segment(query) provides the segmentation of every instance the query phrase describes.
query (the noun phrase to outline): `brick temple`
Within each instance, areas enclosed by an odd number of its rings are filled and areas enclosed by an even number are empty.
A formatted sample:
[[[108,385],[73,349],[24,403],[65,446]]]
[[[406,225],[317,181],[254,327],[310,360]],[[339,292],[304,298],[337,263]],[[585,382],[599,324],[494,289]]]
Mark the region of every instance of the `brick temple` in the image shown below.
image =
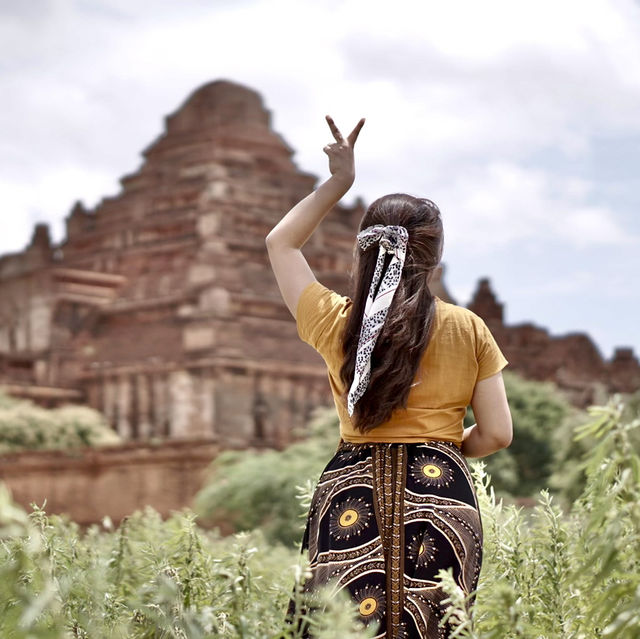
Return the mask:
[[[294,428],[304,426],[314,406],[332,404],[323,361],[313,349],[298,339],[295,323],[282,299],[268,261],[264,238],[289,209],[316,186],[317,177],[300,171],[292,160],[293,151],[271,127],[271,117],[258,92],[231,82],[218,80],[198,88],[165,122],[165,130],[143,153],[141,169],[121,179],[121,193],[104,199],[91,211],[76,203],[66,220],[66,237],[60,245],[52,244],[47,225],[38,224],[25,251],[0,257],[0,382],[13,395],[32,398],[44,405],[82,401],[103,412],[115,430],[127,439],[215,437],[227,447],[286,445]],[[582,407],[594,400],[597,390],[629,392],[640,387],[640,365],[630,348],[618,348],[612,360],[606,362],[584,332],[557,337],[532,324],[505,326],[502,306],[483,278],[469,307],[486,320],[514,369],[533,379],[555,381]],[[359,201],[351,209],[337,205],[303,249],[319,281],[347,295],[354,238],[365,205]],[[435,293],[454,303],[440,280]]]

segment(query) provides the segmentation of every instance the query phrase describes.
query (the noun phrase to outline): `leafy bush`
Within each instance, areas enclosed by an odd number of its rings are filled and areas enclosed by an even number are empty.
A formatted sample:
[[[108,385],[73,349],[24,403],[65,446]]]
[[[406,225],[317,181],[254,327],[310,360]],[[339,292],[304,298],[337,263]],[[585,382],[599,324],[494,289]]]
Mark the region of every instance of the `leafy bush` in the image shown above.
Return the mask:
[[[296,486],[317,480],[335,452],[339,441],[337,416],[334,408],[320,409],[315,411],[308,427],[308,437],[291,445],[282,451],[268,450],[255,452],[241,451],[224,451],[211,463],[209,476],[204,486],[194,499],[194,509],[203,522],[218,523],[223,521],[237,530],[251,530],[259,525],[270,542],[279,542],[289,546],[299,541],[301,537],[299,507],[296,498]]]
[[[64,449],[88,446],[102,446],[120,443],[121,439],[109,426],[100,413],[88,407],[68,405],[53,409],[44,409],[26,400],[19,400],[8,397],[0,392],[0,454],[14,451],[44,449]]]

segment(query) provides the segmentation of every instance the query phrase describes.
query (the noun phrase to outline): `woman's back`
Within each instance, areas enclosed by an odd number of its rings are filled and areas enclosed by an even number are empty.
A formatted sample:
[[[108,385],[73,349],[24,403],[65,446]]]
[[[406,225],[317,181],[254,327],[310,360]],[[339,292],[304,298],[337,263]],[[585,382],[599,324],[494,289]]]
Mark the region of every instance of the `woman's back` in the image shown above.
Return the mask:
[[[301,292],[295,320],[300,338],[320,353],[327,364],[329,380],[340,422],[340,434],[343,440],[353,442],[385,441],[390,442],[417,442],[435,439],[451,441],[460,446],[463,435],[463,420],[477,383],[499,372],[508,363],[483,320],[468,309],[447,303],[436,297],[436,309],[430,340],[424,353],[405,408],[396,408],[389,421],[363,434],[356,430],[340,397],[343,390],[339,375],[343,357],[341,337],[353,304],[349,297],[341,295],[314,280]]]
[[[331,119],[326,117],[336,142],[326,146],[332,177],[294,206],[267,238],[267,249],[284,299],[295,318],[300,338],[319,352],[327,364],[329,381],[340,420],[342,440],[318,480],[310,505],[301,551],[308,554],[310,573],[303,586],[303,594],[329,585],[333,592],[346,589],[355,602],[364,626],[374,626],[378,639],[449,637],[454,633],[450,623],[442,621],[448,605],[438,579],[439,570],[450,570],[471,607],[481,568],[483,537],[479,506],[466,456],[483,456],[509,445],[511,422],[500,371],[507,363],[482,319],[467,310],[434,298],[428,286],[442,255],[443,237],[439,210],[431,200],[395,193],[373,201],[361,220],[355,253],[353,301],[318,282],[300,250],[318,223],[354,181],[353,145],[364,121],[362,119],[345,140]],[[304,610],[292,596],[286,617],[293,622]],[[470,402],[478,423],[463,430],[463,416]],[[310,626],[299,616],[303,637],[310,637]]]

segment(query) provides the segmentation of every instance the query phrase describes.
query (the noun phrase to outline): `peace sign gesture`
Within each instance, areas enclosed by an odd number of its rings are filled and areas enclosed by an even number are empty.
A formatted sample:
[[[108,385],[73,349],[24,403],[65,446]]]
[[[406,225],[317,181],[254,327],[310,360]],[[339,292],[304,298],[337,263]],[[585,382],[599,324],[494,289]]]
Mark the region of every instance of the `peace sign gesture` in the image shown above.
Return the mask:
[[[335,142],[325,146],[323,150],[329,157],[329,168],[332,176],[337,179],[351,186],[355,178],[355,170],[353,148],[366,119],[361,119],[345,140],[331,117],[327,114],[326,119],[335,140]]]

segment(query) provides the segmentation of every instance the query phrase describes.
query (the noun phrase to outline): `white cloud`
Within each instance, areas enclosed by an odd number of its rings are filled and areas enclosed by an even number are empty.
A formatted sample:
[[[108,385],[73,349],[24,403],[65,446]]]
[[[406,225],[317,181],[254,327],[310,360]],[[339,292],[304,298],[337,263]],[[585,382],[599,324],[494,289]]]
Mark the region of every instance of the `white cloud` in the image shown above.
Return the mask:
[[[536,258],[553,243],[568,246],[574,273],[593,274],[598,268],[585,249],[618,250],[622,260],[637,253],[638,219],[601,197],[606,191],[596,177],[582,175],[577,167],[588,163],[598,139],[628,139],[640,134],[640,8],[631,0],[564,1],[454,0],[448,2],[329,0],[315,3],[275,0],[157,2],[152,5],[121,0],[86,2],[35,0],[1,7],[0,36],[2,110],[0,114],[0,187],[3,194],[1,252],[19,250],[30,238],[33,221],[52,220],[56,239],[62,239],[63,219],[77,198],[90,206],[118,189],[118,178],[139,166],[140,152],[162,132],[164,116],[175,110],[196,87],[211,80],[227,77],[260,91],[273,116],[273,126],[295,150],[299,168],[325,178],[329,172],[322,148],[330,136],[323,117],[329,111],[346,131],[362,116],[368,117],[357,146],[357,180],[347,201],[359,194],[369,201],[388,191],[405,191],[433,198],[442,207],[448,246],[458,255],[469,251],[468,274],[462,277],[463,260],[451,264],[457,298],[467,298],[478,263],[524,255]],[[635,285],[626,266],[610,280],[626,303]],[[614,184],[618,202],[637,189],[627,173]],[[572,285],[568,278],[553,294],[566,295]],[[545,162],[552,153],[555,157],[553,171]],[[499,291],[508,300],[514,290]]]
[[[568,155],[588,153],[593,135],[640,129],[640,10],[632,2],[597,2],[582,3],[460,2],[441,3],[413,16],[409,11],[402,31],[381,28],[378,13],[368,17],[361,29],[347,35],[342,43],[351,79],[361,84],[371,81],[391,80],[399,94],[388,108],[387,127],[401,150],[410,148],[412,136],[446,165],[464,158],[476,159],[481,155],[519,160],[544,147],[563,150]],[[392,118],[396,100],[404,105],[398,118]],[[399,11],[412,5],[400,2]],[[380,95],[379,100],[386,104],[386,96]]]
[[[53,241],[62,241],[64,234],[64,219],[69,213],[75,201],[81,200],[88,206],[95,206],[102,197],[118,191],[119,187],[104,171],[96,171],[76,165],[53,165],[46,174],[39,175],[30,180],[24,178],[7,180],[0,177],[0,193],[2,193],[3,229],[1,240],[10,252],[18,251],[27,244],[33,230],[33,223],[49,221],[52,225],[51,232]]]
[[[493,162],[487,165],[471,168],[435,189],[438,194],[437,202],[442,209],[449,243],[461,245],[467,250],[482,254],[510,244],[518,245],[529,239],[542,246],[551,242],[563,242],[569,246],[582,248],[594,245],[629,245],[638,242],[638,237],[631,235],[620,225],[614,212],[606,207],[589,204],[588,196],[592,190],[584,181],[572,179],[566,180],[541,169],[528,169],[509,163]]]

